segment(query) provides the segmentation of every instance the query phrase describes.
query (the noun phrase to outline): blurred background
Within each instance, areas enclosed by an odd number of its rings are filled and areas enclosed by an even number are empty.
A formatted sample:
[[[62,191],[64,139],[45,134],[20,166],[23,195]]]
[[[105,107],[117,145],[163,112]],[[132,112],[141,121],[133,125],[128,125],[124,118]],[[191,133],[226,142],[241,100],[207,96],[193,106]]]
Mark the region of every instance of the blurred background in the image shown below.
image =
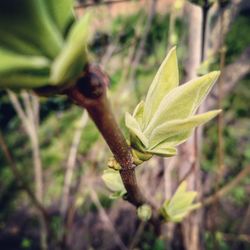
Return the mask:
[[[100,65],[110,77],[109,95],[116,117],[124,129],[124,111],[131,112],[137,103],[144,98],[148,88],[159,66],[170,48],[177,45],[181,83],[214,70],[221,70],[221,77],[200,110],[204,111],[214,108],[223,108],[223,113],[204,127],[199,129],[189,141],[179,147],[179,152],[177,156],[167,159],[155,157],[141,166],[137,170],[139,185],[147,198],[158,204],[171,197],[181,181],[187,180],[189,189],[198,191],[199,195],[198,200],[204,201],[203,206],[188,216],[183,222],[178,224],[168,223],[158,225],[158,231],[138,220],[135,208],[126,201],[109,199],[110,193],[104,185],[101,176],[111,154],[107,146],[85,111],[76,106],[63,96],[39,98],[31,92],[23,91],[17,94],[0,91],[0,249],[6,250],[29,249],[70,249],[75,250],[89,249],[111,250],[140,249],[145,250],[182,249],[192,250],[207,249],[234,249],[245,250],[250,249],[250,119],[250,0],[244,0],[137,0],[88,0],[75,2],[76,15],[83,15],[85,10],[92,9],[94,13],[93,38],[90,47],[92,61]]]

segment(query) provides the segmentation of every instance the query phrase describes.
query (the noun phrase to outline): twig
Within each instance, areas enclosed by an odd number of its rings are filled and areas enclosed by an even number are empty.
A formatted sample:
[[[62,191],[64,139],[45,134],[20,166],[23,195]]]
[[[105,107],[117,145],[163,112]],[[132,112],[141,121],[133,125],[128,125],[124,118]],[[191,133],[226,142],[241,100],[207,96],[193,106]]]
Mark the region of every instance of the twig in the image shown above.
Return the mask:
[[[129,85],[131,85],[133,83],[138,66],[138,65],[140,62],[144,53],[146,42],[150,29],[152,25],[153,19],[155,15],[156,11],[157,0],[151,0],[150,3],[149,12],[144,29],[143,30],[141,38],[138,45],[137,50],[135,50],[135,55],[134,53],[133,60],[131,66],[132,69],[130,73],[129,80]]]
[[[231,234],[221,233],[221,234],[224,239],[224,240],[231,241],[240,241],[248,243],[250,243],[250,235],[244,234],[235,235]],[[233,249],[237,249],[235,248],[230,248]]]
[[[223,76],[223,82],[227,84],[223,84],[223,96],[225,96],[230,93],[245,76],[250,73],[250,46],[248,46],[234,62],[226,66],[221,73]],[[209,97],[207,101],[207,109],[211,109],[217,106],[218,94],[213,91]]]
[[[112,233],[112,235],[114,239],[118,245],[120,250],[127,250],[127,248],[124,244],[120,237],[116,231],[116,230],[114,227],[114,226],[109,217],[102,206],[98,197],[96,193],[93,188],[94,187],[89,187],[89,190],[90,196],[92,200],[98,209],[101,217],[103,221],[107,226]]]
[[[23,178],[18,169],[11,153],[8,148],[3,136],[1,132],[0,133],[0,146],[2,150],[9,165],[14,177],[19,184],[22,189],[24,190],[34,206],[47,220],[48,216],[46,209],[44,207],[36,197],[33,193],[32,191]]]
[[[140,240],[140,238],[144,230],[146,223],[143,221],[141,221],[138,227],[136,232],[135,233],[135,237],[134,235],[133,239],[130,244],[128,249],[131,250],[133,250],[136,246]]]
[[[83,128],[86,126],[88,119],[88,115],[86,111],[83,111],[83,113],[79,122],[79,124],[74,134],[70,150],[66,167],[65,179],[64,180],[63,191],[61,207],[61,212],[64,216],[67,209],[69,201],[69,193],[70,189],[76,161],[77,153],[81,138]]]
[[[217,181],[219,182],[221,178],[224,174],[224,143],[223,136],[224,116],[221,112],[218,116],[217,120],[218,138],[218,150],[217,154],[218,158],[218,166],[219,172]],[[226,53],[224,45],[224,36],[225,38],[224,29],[224,19],[225,19],[223,10],[220,10],[220,24],[221,28],[220,39],[220,70],[222,73],[225,66],[225,59]],[[218,104],[218,109],[222,109],[223,89],[223,75],[221,74],[218,81],[218,101],[217,106]]]
[[[106,96],[106,87],[108,84],[108,79],[100,69],[93,66],[88,66],[85,70],[84,75],[78,80],[77,84],[67,91],[66,94],[76,103],[80,106],[85,107],[106,141],[115,158],[121,167],[120,174],[127,192],[127,199],[136,206],[139,206],[147,202],[141,193],[137,184],[135,173],[135,167],[133,163],[132,155],[129,147],[117,123],[113,114],[108,100]]]
[[[202,201],[201,200],[202,205],[200,206],[208,206],[215,202],[216,202],[216,200],[224,196],[229,192],[236,186],[249,174],[250,174],[250,165],[241,170],[236,177],[235,177],[228,183],[223,187],[217,191],[217,192],[206,198]]]
[[[37,128],[38,130],[38,119],[35,115],[39,116],[39,105],[38,100],[35,106],[34,105],[35,110],[33,110],[31,102],[30,95],[25,91],[22,92],[22,96],[24,105],[24,110],[22,107],[16,95],[12,92],[8,90],[9,97],[13,106],[16,111],[29,138],[31,143],[32,149],[32,153],[34,166],[35,188],[35,192],[36,198],[42,205],[43,201],[43,182],[42,165],[41,161],[39,144],[38,133]],[[49,228],[47,218],[38,216],[39,223],[41,228],[41,232],[40,238],[41,248],[44,250],[48,249],[47,243],[48,233]],[[33,104],[34,100],[33,98]],[[33,97],[34,98],[38,97]]]

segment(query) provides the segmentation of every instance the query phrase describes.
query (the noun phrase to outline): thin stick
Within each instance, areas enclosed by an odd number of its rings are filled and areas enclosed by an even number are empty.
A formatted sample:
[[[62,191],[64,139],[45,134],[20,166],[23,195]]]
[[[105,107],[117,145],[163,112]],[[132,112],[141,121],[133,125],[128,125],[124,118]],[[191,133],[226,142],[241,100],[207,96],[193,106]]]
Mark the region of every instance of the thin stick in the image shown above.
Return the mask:
[[[112,233],[112,235],[114,239],[118,245],[120,250],[127,250],[127,248],[124,244],[120,237],[116,231],[116,230],[108,215],[105,211],[102,205],[101,204],[99,199],[96,193],[93,188],[94,187],[89,187],[89,190],[90,196],[92,200],[98,209],[100,214],[100,216],[107,226]]]
[[[35,113],[38,117],[39,113],[39,104],[35,105],[36,110],[33,110],[31,102],[30,95],[25,91],[22,92],[22,96],[24,105],[24,110],[22,107],[16,95],[12,92],[8,90],[9,97],[15,110],[16,110],[18,117],[19,117],[26,132],[29,137],[32,147],[32,154],[34,166],[35,188],[35,195],[37,200],[42,204],[43,202],[43,182],[42,165],[41,161],[39,144],[38,133],[37,128],[38,130],[38,118],[35,117]],[[49,227],[47,218],[42,216],[42,218],[38,213],[38,218],[41,229],[41,233],[40,238],[41,248],[44,250],[48,249],[47,242]]]
[[[0,130],[0,146],[2,150],[9,165],[14,177],[19,184],[22,189],[24,190],[34,206],[45,218],[48,218],[48,215],[46,210],[44,207],[36,197],[33,193],[29,186],[27,184],[22,177],[22,176],[19,171],[11,153],[9,150],[7,145],[1,132]]]
[[[218,116],[217,120],[218,138],[218,150],[217,154],[218,160],[218,166],[219,172],[217,178],[217,182],[219,183],[221,178],[224,174],[224,144],[223,135],[224,119],[222,111]],[[224,46],[224,36],[225,38],[224,31],[224,11],[220,8],[221,15],[220,16],[220,24],[221,28],[220,39],[220,71],[223,72],[225,65],[225,60],[226,52]],[[221,74],[218,81],[218,101],[217,106],[218,104],[218,109],[222,109],[223,89],[223,75]]]
[[[156,10],[157,0],[150,0],[149,14],[148,14],[146,22],[137,48],[133,57],[133,60],[131,66],[131,70],[129,78],[129,87],[133,86],[133,80],[134,82],[136,72],[139,64],[143,56],[145,50],[146,42],[150,29],[152,25],[153,19],[156,13]]]
[[[245,167],[240,171],[236,177],[235,177],[228,183],[223,187],[217,191],[217,192],[206,198],[202,201],[201,200],[202,206],[208,206],[215,202],[216,202],[216,200],[224,196],[229,192],[243,180],[246,176],[250,174],[250,165],[246,167]]]
[[[136,232],[135,233],[135,237],[134,235],[133,239],[130,244],[128,249],[131,250],[133,250],[136,246],[140,240],[140,238],[145,228],[145,224],[146,226],[145,222],[141,221],[138,227]]]
[[[60,209],[63,216],[64,216],[68,206],[69,200],[69,193],[72,181],[73,175],[75,169],[77,154],[80,142],[83,129],[86,125],[88,121],[88,115],[86,111],[84,110],[80,120],[79,125],[75,131],[72,142],[67,162],[63,188],[63,193],[62,198],[61,209]]]

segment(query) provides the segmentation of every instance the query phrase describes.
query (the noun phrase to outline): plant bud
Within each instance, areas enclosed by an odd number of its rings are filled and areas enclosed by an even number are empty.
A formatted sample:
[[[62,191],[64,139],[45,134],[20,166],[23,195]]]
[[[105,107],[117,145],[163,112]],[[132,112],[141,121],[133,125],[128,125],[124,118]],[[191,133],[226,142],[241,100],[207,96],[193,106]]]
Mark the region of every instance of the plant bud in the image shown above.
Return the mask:
[[[138,206],[137,213],[138,217],[143,221],[145,221],[145,222],[149,220],[151,218],[152,214],[152,210],[150,206],[146,204],[143,205],[139,207]]]

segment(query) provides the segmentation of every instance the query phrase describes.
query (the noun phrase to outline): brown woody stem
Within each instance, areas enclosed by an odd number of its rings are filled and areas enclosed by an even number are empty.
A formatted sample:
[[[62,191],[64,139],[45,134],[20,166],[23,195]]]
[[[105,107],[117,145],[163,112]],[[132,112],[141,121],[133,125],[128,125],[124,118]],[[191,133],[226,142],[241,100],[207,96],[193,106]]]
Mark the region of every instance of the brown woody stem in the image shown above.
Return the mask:
[[[66,93],[76,104],[87,109],[88,113],[95,123],[105,140],[113,154],[117,162],[120,164],[121,168],[120,172],[122,180],[127,191],[127,200],[137,207],[145,203],[148,203],[141,193],[138,187],[135,174],[135,168],[130,148],[127,143],[118,125],[111,109],[111,107],[106,95],[106,88],[108,84],[108,79],[104,73],[97,67],[88,65],[81,76],[73,87],[67,90]]]

